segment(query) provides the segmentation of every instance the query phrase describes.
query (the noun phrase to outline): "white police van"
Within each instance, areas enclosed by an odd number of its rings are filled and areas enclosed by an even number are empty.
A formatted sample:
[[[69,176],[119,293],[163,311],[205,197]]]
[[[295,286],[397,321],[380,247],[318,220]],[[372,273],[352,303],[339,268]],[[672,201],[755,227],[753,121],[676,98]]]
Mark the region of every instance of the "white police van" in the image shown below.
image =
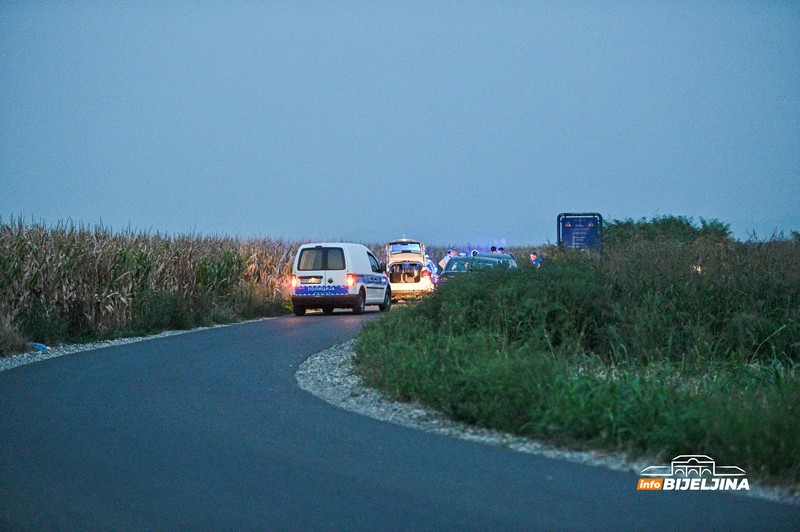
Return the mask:
[[[364,245],[353,243],[311,243],[300,246],[294,261],[291,279],[291,297],[294,313],[298,316],[304,315],[307,309],[321,309],[326,314],[331,314],[335,308],[351,308],[355,314],[363,314],[366,305],[378,305],[382,312],[391,308],[391,291],[384,264],[380,264],[371,251]]]

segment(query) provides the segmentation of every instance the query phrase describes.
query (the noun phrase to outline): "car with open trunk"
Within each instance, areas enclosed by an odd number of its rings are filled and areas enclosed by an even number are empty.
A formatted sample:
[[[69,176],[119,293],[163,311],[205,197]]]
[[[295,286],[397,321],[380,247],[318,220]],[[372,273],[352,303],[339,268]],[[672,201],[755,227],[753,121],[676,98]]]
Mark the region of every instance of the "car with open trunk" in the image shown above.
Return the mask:
[[[386,253],[387,271],[389,278],[392,297],[393,301],[419,299],[434,290],[433,276],[437,273],[429,269],[425,254],[425,245],[421,241],[405,238],[386,243]]]

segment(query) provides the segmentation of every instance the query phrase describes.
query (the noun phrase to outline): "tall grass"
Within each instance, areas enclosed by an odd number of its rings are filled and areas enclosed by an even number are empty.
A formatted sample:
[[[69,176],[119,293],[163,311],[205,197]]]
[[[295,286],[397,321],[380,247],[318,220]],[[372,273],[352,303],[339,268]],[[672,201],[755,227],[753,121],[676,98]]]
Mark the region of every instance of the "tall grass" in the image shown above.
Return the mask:
[[[690,357],[726,359],[742,362],[765,361],[776,357],[800,362],[800,270],[796,266],[800,253],[800,242],[784,240],[743,243],[728,239],[702,237],[689,242],[638,239],[607,246],[602,271],[603,281],[613,295],[616,306],[621,309],[636,309],[635,314],[622,311],[607,327],[603,338],[609,345],[597,349],[606,354],[626,352],[644,360],[676,359]]]
[[[283,310],[286,298],[284,282],[291,269],[291,261],[299,243],[268,239],[241,241],[232,238],[185,235],[171,237],[157,233],[126,231],[116,233],[103,226],[90,227],[69,222],[52,226],[25,223],[21,218],[0,224],[0,318],[30,340],[48,343],[169,328],[183,328],[243,318],[274,314]],[[14,349],[0,345],[0,353]]]
[[[739,465],[753,475],[791,486],[800,486],[800,277],[800,241],[736,242],[721,231],[710,232],[702,225],[691,239],[633,232],[607,244],[601,260],[597,255],[547,248],[547,260],[539,270],[524,266],[518,271],[491,271],[466,276],[448,283],[417,306],[401,309],[364,329],[357,344],[357,367],[368,383],[400,398],[419,400],[465,421],[579,447],[597,447],[668,459],[680,454],[707,454],[722,462]]]

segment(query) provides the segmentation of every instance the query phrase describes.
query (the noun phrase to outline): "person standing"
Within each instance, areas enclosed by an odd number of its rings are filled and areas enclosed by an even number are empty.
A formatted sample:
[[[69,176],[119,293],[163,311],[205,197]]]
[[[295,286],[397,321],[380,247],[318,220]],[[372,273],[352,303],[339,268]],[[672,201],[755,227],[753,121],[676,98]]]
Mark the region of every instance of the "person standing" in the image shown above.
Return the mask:
[[[436,283],[438,275],[438,266],[433,261],[427,253],[425,256],[425,263],[426,267],[430,273],[432,281]]]
[[[542,262],[537,253],[534,249],[530,253],[530,257],[531,263],[533,267],[538,268],[540,267]]]
[[[447,265],[447,264],[452,257],[456,255],[456,251],[453,249],[448,249],[448,250],[445,256],[440,260],[439,265],[441,269],[441,271],[444,271]]]

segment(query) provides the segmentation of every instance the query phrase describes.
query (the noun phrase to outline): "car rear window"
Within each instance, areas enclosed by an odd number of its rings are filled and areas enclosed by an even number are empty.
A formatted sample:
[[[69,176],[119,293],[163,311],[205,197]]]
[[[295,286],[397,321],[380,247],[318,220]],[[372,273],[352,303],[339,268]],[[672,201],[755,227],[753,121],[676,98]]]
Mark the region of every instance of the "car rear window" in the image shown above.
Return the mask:
[[[469,260],[469,270],[481,270],[499,265],[503,263],[503,261],[483,260],[478,259],[476,260]]]
[[[328,270],[341,270],[345,269],[345,262],[343,249],[336,247],[316,247],[301,250],[298,266],[298,271]]]
[[[462,271],[467,271],[467,261],[463,259],[452,259],[447,262],[446,266],[445,271],[450,272],[457,271],[461,272]]]
[[[451,272],[475,271],[493,267],[499,265],[506,265],[510,266],[510,261],[475,258],[457,258],[449,260],[444,271]]]
[[[390,249],[390,254],[393,255],[403,253],[408,253],[421,254],[421,247],[420,243],[391,243],[389,247]]]

